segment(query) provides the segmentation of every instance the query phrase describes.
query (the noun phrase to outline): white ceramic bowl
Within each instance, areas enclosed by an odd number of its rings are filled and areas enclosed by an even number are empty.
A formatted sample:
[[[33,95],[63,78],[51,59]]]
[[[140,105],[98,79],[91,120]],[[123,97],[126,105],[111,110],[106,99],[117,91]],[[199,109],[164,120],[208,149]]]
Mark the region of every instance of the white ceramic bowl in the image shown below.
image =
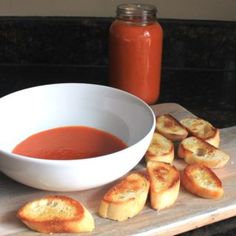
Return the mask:
[[[115,180],[125,174],[138,164],[144,155],[151,141],[155,126],[155,117],[150,107],[136,97],[130,94],[114,88],[98,85],[74,83],[67,83],[63,84],[55,84],[39,86],[15,92],[4,97],[0,98],[0,170],[8,176],[17,181],[26,185],[45,190],[58,191],[72,191],[89,189],[103,185]],[[80,125],[93,127],[104,130],[122,139],[129,146],[122,150],[111,154],[93,158],[76,160],[46,160],[22,156],[10,153],[13,148],[24,139],[33,134],[43,130],[68,125]]]

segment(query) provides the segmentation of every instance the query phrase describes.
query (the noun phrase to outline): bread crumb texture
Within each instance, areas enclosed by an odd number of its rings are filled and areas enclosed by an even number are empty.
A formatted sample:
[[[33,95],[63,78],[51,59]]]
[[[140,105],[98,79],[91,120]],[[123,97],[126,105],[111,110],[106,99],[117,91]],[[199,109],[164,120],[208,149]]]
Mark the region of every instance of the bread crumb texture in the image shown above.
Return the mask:
[[[39,199],[32,200],[32,201],[27,203],[20,208],[17,213],[18,218],[27,226],[32,230],[44,233],[61,233],[65,232],[69,233],[86,232],[91,232],[94,228],[94,221],[93,217],[87,209],[78,201],[74,199],[70,198],[66,196],[54,195],[49,195],[51,196],[46,196]]]

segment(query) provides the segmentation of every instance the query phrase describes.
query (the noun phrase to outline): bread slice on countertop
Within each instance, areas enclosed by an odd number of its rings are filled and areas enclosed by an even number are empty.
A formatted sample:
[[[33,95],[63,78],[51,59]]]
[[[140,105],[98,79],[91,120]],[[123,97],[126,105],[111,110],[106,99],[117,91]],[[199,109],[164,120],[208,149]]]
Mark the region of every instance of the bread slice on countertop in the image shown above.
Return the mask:
[[[199,138],[192,136],[185,139],[179,144],[178,151],[178,155],[180,158],[184,158],[185,162],[189,164],[198,163],[203,164],[208,167],[211,168],[220,168],[225,166],[229,160],[230,158],[228,154]]]
[[[154,132],[152,140],[146,153],[145,156],[146,161],[158,161],[172,164],[172,163],[174,159],[174,145],[172,141],[166,138],[162,135],[156,132]]]
[[[178,141],[182,140],[187,137],[188,133],[188,132],[184,126],[176,119],[171,115],[169,114],[162,114],[164,115],[157,116],[156,119],[156,131],[157,131],[167,138],[173,141]]]
[[[101,201],[98,213],[101,217],[119,221],[123,221],[135,216],[142,210],[146,202],[149,190],[150,183],[147,177],[147,174],[139,172],[135,172],[130,174],[126,177],[116,184],[106,193]]]
[[[181,174],[181,182],[185,189],[192,193],[196,195],[204,198],[217,199],[221,198],[223,196],[224,192],[221,181],[211,169],[201,164],[190,164],[192,165],[187,165]]]
[[[220,131],[207,121],[203,119],[200,118],[190,117],[180,120],[180,122],[188,131],[192,136],[195,136],[202,139],[216,147],[219,147],[220,139]]]
[[[27,203],[20,208],[17,213],[18,218],[27,226],[31,229],[43,233],[61,233],[65,232],[69,233],[86,232],[91,232],[94,228],[94,220],[92,216],[86,208],[79,202],[74,199],[70,198],[66,196],[53,195],[49,195],[32,201]]]
[[[180,175],[177,169],[169,164],[160,162],[149,161],[147,164],[147,170],[149,175],[150,181],[150,193],[151,207],[155,209],[160,210],[169,207],[175,203],[177,199],[179,194],[180,182]]]

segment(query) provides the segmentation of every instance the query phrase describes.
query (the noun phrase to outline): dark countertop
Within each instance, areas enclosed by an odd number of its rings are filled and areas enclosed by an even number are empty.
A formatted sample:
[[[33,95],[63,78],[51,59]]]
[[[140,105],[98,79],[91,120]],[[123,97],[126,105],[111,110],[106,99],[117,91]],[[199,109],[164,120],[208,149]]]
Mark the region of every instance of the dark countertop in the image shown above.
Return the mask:
[[[0,96],[15,90],[40,84],[62,82],[79,82],[107,84],[108,46],[108,37],[109,27],[113,19],[109,18],[83,17],[0,17]],[[199,116],[208,119],[216,126],[220,128],[236,125],[236,95],[235,91],[236,85],[236,22],[180,20],[158,19],[164,31],[161,96],[159,102],[177,102]]]
[[[228,127],[236,125],[236,72],[214,71],[192,70],[163,70],[162,74],[161,91],[160,100],[156,103],[174,102],[179,104],[198,116],[208,120],[217,127],[222,128]],[[1,83],[0,92],[0,96],[3,96],[11,92],[28,87],[51,83],[77,82],[82,83],[93,83],[105,85],[108,85],[107,78],[107,66],[23,66],[14,66],[0,66],[0,77]]]
[[[108,85],[107,74],[107,34],[111,19],[83,18],[56,19],[44,18],[0,18],[0,97],[17,90],[43,84],[72,82]],[[158,103],[173,102],[178,103],[196,115],[209,121],[215,126],[221,128],[236,126],[236,26],[235,22],[176,21],[161,20],[164,30],[164,51],[161,90],[161,95]],[[222,235],[236,235],[236,218],[232,218],[184,233],[183,236]]]

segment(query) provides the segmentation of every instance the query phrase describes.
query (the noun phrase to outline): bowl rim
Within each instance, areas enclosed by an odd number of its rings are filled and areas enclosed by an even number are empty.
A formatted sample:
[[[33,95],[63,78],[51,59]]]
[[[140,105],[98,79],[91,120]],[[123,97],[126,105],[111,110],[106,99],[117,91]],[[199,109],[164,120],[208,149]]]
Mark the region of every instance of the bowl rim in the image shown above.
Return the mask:
[[[138,97],[128,92],[112,87],[105,85],[86,83],[70,83],[64,82],[66,83],[60,83],[46,84],[30,87],[15,91],[6,95],[2,97],[0,97],[0,102],[1,104],[1,100],[6,99],[8,97],[13,95],[19,93],[29,90],[46,87],[70,86],[85,86],[102,88],[117,91],[115,92],[121,93],[137,101],[144,106],[151,116],[153,121],[151,126],[149,130],[146,134],[145,136],[144,136],[135,143],[119,151],[104,155],[88,158],[79,159],[67,160],[55,160],[38,158],[21,155],[0,149],[0,153],[4,154],[6,157],[8,154],[8,158],[20,160],[28,162],[30,162],[53,165],[63,165],[68,164],[66,165],[77,163],[94,161],[102,159],[112,158],[112,157],[115,153],[118,154],[122,154],[122,152],[126,152],[127,149],[135,148],[135,146],[139,144],[143,139],[151,133],[154,132],[156,121],[154,112],[148,104]]]

